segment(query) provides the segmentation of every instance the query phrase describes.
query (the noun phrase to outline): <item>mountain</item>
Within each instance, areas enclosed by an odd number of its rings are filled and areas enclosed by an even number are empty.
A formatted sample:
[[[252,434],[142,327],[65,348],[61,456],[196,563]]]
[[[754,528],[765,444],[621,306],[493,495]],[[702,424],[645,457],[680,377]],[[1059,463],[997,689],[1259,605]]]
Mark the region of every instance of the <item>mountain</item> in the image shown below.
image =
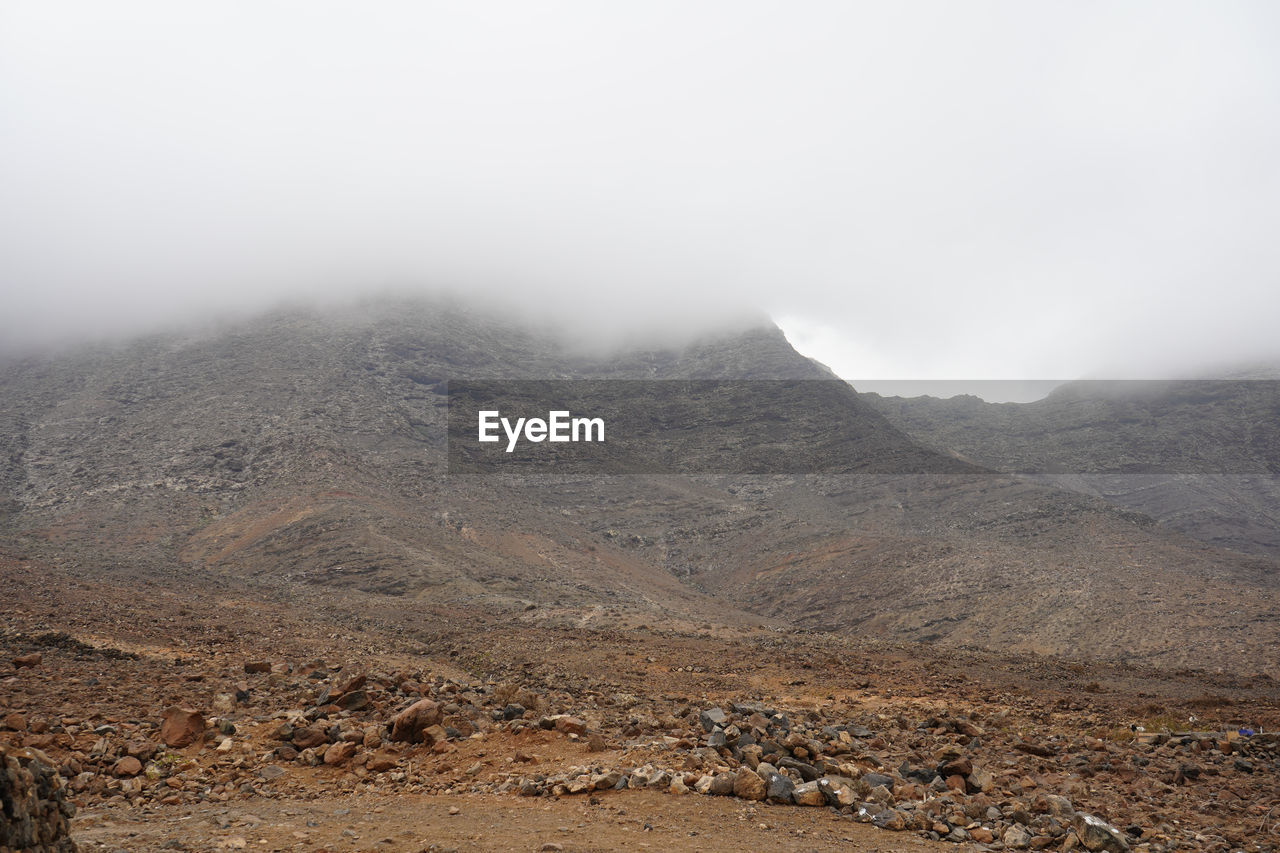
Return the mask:
[[[1100,498],[1150,516],[1170,529],[1214,545],[1274,558],[1280,557],[1280,383],[1273,378],[1146,382],[1075,382],[1062,385],[1042,400],[1021,404],[989,404],[973,396],[900,398],[866,394],[863,398],[910,435],[932,448],[996,469]]]
[[[96,583],[249,584],[263,600],[287,602],[352,592],[375,617],[412,631],[411,612],[470,614],[531,625],[772,625],[882,638],[1250,672],[1270,669],[1279,601],[1275,559],[1210,546],[1173,532],[1144,514],[995,470],[978,455],[931,448],[890,421],[897,413],[863,397],[793,350],[775,327],[721,333],[683,346],[588,354],[557,335],[455,305],[421,301],[377,301],[335,310],[283,310],[240,325],[7,364],[0,373],[0,435],[3,439],[0,551],[74,572]],[[450,388],[496,380],[607,381],[606,418],[617,425],[645,411],[683,419],[666,453],[677,463],[653,473],[501,469],[487,474],[455,470],[448,455]],[[755,458],[764,434],[770,453]]]

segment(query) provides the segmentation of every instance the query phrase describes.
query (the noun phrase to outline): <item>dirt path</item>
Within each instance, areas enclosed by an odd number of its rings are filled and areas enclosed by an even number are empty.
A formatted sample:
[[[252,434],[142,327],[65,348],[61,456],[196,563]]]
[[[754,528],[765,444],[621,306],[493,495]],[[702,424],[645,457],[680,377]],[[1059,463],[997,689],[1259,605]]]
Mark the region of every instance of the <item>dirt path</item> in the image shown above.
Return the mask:
[[[564,851],[570,853],[619,850],[686,851],[713,850],[823,851],[840,849],[854,853],[940,852],[965,853],[971,846],[931,842],[905,834],[891,834],[835,815],[827,810],[752,805],[731,798],[683,797],[639,791],[604,794],[593,804],[583,797],[553,801],[505,796],[327,796],[323,800],[277,799],[195,807],[150,807],[143,809],[97,807],[83,811],[73,822],[73,834],[83,851],[216,851],[225,850],[417,853],[424,851]]]

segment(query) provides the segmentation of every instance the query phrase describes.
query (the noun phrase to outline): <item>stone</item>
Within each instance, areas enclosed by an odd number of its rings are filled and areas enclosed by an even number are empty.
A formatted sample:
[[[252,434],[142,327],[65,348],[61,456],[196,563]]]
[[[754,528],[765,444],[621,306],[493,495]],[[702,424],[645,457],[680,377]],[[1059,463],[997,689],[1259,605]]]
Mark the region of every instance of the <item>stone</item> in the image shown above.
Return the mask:
[[[883,786],[887,788],[892,789],[894,783],[892,778],[886,774],[872,772],[864,774],[860,779],[870,787]]]
[[[1127,853],[1130,849],[1127,839],[1119,830],[1095,816],[1081,812],[1077,812],[1073,821],[1073,828],[1082,845],[1089,851],[1106,851],[1106,853]]]
[[[29,654],[15,657],[11,659],[13,666],[18,669],[23,668],[34,668],[42,663],[42,653],[38,652],[34,652]]]
[[[117,761],[111,770],[116,777],[129,778],[136,776],[141,773],[143,768],[141,762],[135,756],[125,756]]]
[[[736,796],[743,799],[759,801],[765,798],[767,790],[765,783],[755,772],[740,770],[735,777],[733,792]]]
[[[969,775],[969,781],[973,787],[982,792],[990,792],[994,790],[996,784],[994,774],[984,768],[978,767],[974,767]]]
[[[267,661],[246,661],[243,665],[244,673],[253,674],[269,673],[271,670],[271,663]]]
[[[554,718],[554,726],[557,731],[567,734],[572,734],[581,735],[586,733],[587,726],[585,722],[575,717],[568,715],[556,715]]]
[[[823,793],[819,788],[817,781],[808,781],[794,787],[793,800],[797,806],[823,806],[827,803]]]
[[[341,696],[361,689],[367,684],[367,673],[355,671],[338,681],[332,695]]]
[[[717,727],[723,728],[727,722],[728,718],[724,711],[719,708],[711,708],[700,713],[699,718],[701,724],[705,732],[710,733]]]
[[[257,771],[259,777],[267,781],[272,781],[279,778],[285,774],[285,770],[278,765],[268,765],[261,768]]]
[[[603,737],[598,733],[592,733],[589,737],[587,743],[587,750],[590,752],[601,752],[606,750],[607,746]]]
[[[736,780],[736,775],[733,773],[718,773],[713,777],[708,790],[708,794],[719,796],[729,796],[733,794]]]
[[[1022,825],[1016,823],[1011,825],[1006,829],[1001,837],[1002,842],[1006,848],[1017,850],[1029,849],[1032,836]]]
[[[196,710],[172,706],[164,712],[160,733],[161,740],[170,748],[182,748],[190,745],[202,737],[206,724],[203,715]]]
[[[340,708],[347,711],[356,712],[369,708],[371,704],[367,694],[362,688],[344,693],[336,700],[335,704]]]
[[[331,745],[324,751],[323,762],[328,765],[336,765],[344,763],[354,757],[358,749],[357,743],[342,741]]]
[[[907,828],[907,821],[902,812],[894,809],[884,809],[873,816],[872,823],[879,828],[892,831],[900,831]]]
[[[292,744],[301,751],[327,743],[328,739],[325,729],[318,725],[304,727],[293,730],[292,735]]]
[[[766,798],[769,802],[781,804],[789,804],[793,802],[795,785],[790,779],[778,773],[771,773],[766,781]]]
[[[398,760],[396,755],[383,751],[372,754],[366,762],[365,767],[372,772],[384,772],[393,769],[397,764]]]
[[[819,789],[824,795],[828,804],[836,807],[853,806],[857,801],[855,786],[850,779],[838,776],[825,776],[817,782]]]
[[[424,742],[424,731],[440,722],[441,714],[439,704],[430,699],[424,698],[415,702],[397,714],[391,721],[391,740],[415,743]]]

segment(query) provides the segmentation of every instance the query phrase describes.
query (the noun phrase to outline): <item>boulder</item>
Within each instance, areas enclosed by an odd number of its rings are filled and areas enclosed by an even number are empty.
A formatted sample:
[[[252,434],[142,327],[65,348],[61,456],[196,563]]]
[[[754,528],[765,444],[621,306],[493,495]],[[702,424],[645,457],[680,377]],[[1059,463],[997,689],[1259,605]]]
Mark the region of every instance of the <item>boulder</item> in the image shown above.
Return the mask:
[[[308,726],[292,730],[292,743],[299,751],[315,747],[328,742],[327,732],[320,726]]]
[[[203,715],[196,710],[172,706],[164,712],[160,733],[161,740],[170,748],[183,748],[196,742],[203,735],[206,725]]]
[[[738,772],[735,778],[733,792],[738,797],[749,800],[759,801],[765,799],[767,788],[765,782],[756,773],[744,769]]]
[[[430,699],[424,698],[415,702],[397,714],[391,721],[391,740],[415,743],[424,742],[424,732],[430,727],[439,724],[441,717],[440,705]]]
[[[1127,839],[1119,830],[1097,817],[1089,814],[1077,812],[1073,821],[1073,829],[1087,851],[1106,851],[1106,853],[1127,853],[1130,849]]]
[[[358,749],[357,744],[347,741],[340,741],[329,746],[326,750],[323,757],[323,762],[328,765],[336,765],[344,763],[354,757]]]

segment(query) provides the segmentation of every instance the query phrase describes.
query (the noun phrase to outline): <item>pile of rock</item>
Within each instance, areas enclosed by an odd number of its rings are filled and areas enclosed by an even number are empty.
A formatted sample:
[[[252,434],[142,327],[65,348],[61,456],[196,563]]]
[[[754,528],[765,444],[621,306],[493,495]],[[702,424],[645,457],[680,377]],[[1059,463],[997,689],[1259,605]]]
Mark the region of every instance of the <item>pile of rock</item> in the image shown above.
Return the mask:
[[[645,766],[628,768],[574,767],[561,774],[516,777],[497,789],[527,796],[557,796],[644,787],[672,793],[729,796],[775,804],[832,808],[855,819],[892,831],[912,830],[935,840],[1001,845],[1005,849],[1080,849],[1118,853],[1130,850],[1126,835],[1095,816],[1077,812],[1068,798],[1041,793],[1027,800],[994,796],[994,775],[979,767],[954,743],[939,749],[932,766],[886,768],[868,744],[877,741],[873,732],[854,724],[811,726],[758,703],[738,703],[702,711],[698,718],[704,733],[704,745],[684,751],[680,768]],[[949,730],[972,739],[982,735],[981,730],[966,719],[946,721]]]
[[[41,751],[30,748],[16,748],[0,743],[0,853],[14,853],[18,851],[34,851],[38,853],[74,853],[77,849],[69,834],[69,820],[74,814],[74,806],[66,797],[66,789],[51,760]]]

